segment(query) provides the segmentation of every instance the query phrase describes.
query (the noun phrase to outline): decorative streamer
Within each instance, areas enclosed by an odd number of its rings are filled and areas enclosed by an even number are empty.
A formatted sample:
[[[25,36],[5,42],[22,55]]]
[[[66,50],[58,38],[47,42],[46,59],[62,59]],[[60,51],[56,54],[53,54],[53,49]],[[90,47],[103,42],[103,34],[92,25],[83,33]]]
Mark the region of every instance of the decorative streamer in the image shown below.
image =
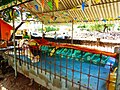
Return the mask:
[[[76,16],[74,19],[75,20],[77,20]]]
[[[85,6],[85,2],[82,2],[82,9],[84,12]]]
[[[70,10],[76,10],[78,8],[73,8]]]
[[[44,8],[44,0],[42,0],[41,5],[42,3],[42,12]]]
[[[53,6],[51,1],[50,1],[47,3],[51,11],[53,8]]]
[[[12,19],[12,11],[10,11],[10,16]]]
[[[100,20],[98,19],[94,20],[97,22]]]
[[[106,19],[101,20],[104,22],[106,22]]]
[[[80,20],[77,20],[77,22],[80,22]]]
[[[51,16],[51,18],[52,20],[54,16]]]
[[[100,3],[101,0],[95,0],[96,3]]]
[[[56,5],[57,10],[58,8],[58,6],[59,0],[54,0],[54,1]]]
[[[38,5],[35,5],[36,10],[38,11],[39,9]]]
[[[91,21],[94,22],[94,20]]]
[[[111,18],[108,18],[108,21],[111,21]]]

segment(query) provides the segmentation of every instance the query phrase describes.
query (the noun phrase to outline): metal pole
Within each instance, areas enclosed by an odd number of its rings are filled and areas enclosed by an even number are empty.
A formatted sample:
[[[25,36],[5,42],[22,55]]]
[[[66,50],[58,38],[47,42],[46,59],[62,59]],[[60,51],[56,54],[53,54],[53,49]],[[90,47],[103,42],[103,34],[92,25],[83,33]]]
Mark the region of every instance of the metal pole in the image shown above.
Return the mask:
[[[14,14],[14,10],[12,10],[12,14],[13,18],[12,16],[13,26],[13,38],[14,50],[14,67],[15,73],[15,77],[17,77],[17,67],[16,54],[16,49],[15,36],[15,23]]]
[[[73,31],[74,27],[73,29],[74,21],[72,19],[72,33],[71,44],[73,44]]]

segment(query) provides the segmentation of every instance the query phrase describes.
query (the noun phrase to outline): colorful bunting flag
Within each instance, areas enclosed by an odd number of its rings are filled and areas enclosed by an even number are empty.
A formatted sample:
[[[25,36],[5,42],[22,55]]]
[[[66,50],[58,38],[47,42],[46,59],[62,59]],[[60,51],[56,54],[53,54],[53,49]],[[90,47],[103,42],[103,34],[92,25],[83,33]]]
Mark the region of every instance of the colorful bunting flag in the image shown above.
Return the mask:
[[[59,0],[54,0],[54,1],[56,5],[57,10],[58,8]]]
[[[36,10],[38,11],[39,9],[38,5],[35,5]]]
[[[82,9],[84,12],[85,6],[85,2],[82,2]]]
[[[76,16],[74,19],[75,20],[77,20]]]
[[[51,11],[53,8],[52,1],[50,1],[47,3]]]
[[[73,8],[70,10],[76,10],[78,8]]]
[[[95,0],[96,3],[100,3],[101,0]]]
[[[10,11],[10,16],[12,19],[12,11]]]
[[[51,16],[51,18],[52,20],[54,16]]]
[[[42,0],[41,5],[42,3],[42,12],[44,8],[44,0]]]
[[[106,22],[106,19],[101,20],[104,22]]]

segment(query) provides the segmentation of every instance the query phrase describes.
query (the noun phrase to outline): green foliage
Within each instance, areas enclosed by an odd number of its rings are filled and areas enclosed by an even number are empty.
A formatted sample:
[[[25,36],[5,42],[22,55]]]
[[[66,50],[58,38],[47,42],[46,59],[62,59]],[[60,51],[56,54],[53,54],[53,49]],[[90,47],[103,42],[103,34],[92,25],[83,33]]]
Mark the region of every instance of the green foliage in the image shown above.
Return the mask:
[[[120,31],[120,26],[118,26],[117,30]]]
[[[86,28],[88,26],[84,25],[80,25],[76,28]]]
[[[4,21],[9,22],[12,20],[11,16],[10,15],[11,9],[7,9],[6,11],[3,11],[2,17]]]
[[[10,23],[13,17],[12,16],[12,9],[8,9],[2,12],[1,13],[1,18],[3,18],[3,20],[9,23]],[[14,18],[17,19],[15,18],[19,17],[19,11],[15,10],[14,13]]]
[[[46,31],[46,32],[59,30],[59,28],[56,28],[48,26],[49,27],[45,27]]]
[[[99,24],[95,24],[97,25],[91,25],[90,28],[92,31],[96,31],[101,32],[103,31],[104,26]]]

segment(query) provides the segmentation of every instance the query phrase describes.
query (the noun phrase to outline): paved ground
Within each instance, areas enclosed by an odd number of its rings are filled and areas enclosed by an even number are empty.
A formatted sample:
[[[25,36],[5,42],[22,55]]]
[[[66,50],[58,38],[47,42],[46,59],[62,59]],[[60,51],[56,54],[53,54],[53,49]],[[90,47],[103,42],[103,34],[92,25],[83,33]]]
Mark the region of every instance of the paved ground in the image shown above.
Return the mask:
[[[18,76],[16,79],[14,76],[14,71],[12,71],[4,75],[1,74],[0,77],[0,90],[49,90],[44,87],[40,85],[39,85],[36,83],[35,82],[31,85],[29,85],[30,83],[30,79],[26,78],[26,77],[19,73],[18,72]]]

